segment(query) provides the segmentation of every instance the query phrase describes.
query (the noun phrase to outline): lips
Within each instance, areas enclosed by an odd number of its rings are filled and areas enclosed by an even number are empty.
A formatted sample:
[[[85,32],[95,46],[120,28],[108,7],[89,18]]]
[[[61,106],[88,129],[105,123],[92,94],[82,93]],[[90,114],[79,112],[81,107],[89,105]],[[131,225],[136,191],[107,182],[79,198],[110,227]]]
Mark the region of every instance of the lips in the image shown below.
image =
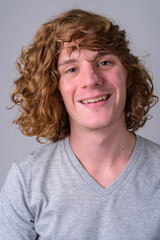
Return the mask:
[[[97,103],[98,102],[107,100],[111,95],[112,94],[108,94],[106,95],[105,95],[98,97],[86,99],[81,101],[83,104]]]

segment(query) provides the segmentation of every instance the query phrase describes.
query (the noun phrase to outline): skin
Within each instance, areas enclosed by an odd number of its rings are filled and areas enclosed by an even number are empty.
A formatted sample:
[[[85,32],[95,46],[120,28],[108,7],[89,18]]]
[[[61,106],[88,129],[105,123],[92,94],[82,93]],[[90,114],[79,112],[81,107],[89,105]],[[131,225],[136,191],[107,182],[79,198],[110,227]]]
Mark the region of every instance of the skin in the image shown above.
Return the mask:
[[[83,166],[90,175],[104,188],[108,187],[120,174],[126,166],[132,154],[135,144],[135,136],[127,130],[125,119],[124,110],[126,99],[126,90],[130,83],[127,79],[127,72],[125,68],[118,57],[110,52],[106,51],[91,51],[86,49],[76,50],[70,54],[67,49],[68,45],[66,44],[59,57],[58,62],[58,69],[60,73],[59,89],[69,116],[71,130],[70,139],[71,148]]]

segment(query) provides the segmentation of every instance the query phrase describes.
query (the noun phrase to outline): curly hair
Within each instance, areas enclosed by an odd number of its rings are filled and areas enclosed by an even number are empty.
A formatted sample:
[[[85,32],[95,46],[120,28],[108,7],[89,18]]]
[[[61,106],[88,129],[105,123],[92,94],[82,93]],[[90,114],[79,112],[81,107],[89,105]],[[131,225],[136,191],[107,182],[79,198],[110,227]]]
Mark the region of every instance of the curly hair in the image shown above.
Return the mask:
[[[158,97],[153,94],[153,85],[151,76],[137,57],[133,55],[128,47],[129,43],[126,39],[126,34],[125,30],[120,30],[119,26],[114,24],[108,19],[97,14],[78,9],[74,9],[60,15],[56,18],[42,25],[36,33],[33,43],[23,48],[20,56],[16,63],[20,76],[14,82],[16,86],[14,91],[11,96],[14,106],[18,104],[20,111],[20,115],[14,121],[19,127],[23,134],[29,136],[36,136],[37,141],[43,138],[54,142],[64,138],[70,134],[70,128],[68,114],[65,108],[58,86],[60,75],[57,68],[58,57],[62,50],[65,42],[75,42],[79,39],[82,39],[79,44],[71,47],[71,51],[74,51],[75,47],[93,50],[109,50],[120,58],[122,64],[126,67],[131,84],[127,91],[127,96],[125,109],[125,113],[127,128],[129,130],[135,131],[144,125],[148,117],[147,113],[152,106],[158,101]]]

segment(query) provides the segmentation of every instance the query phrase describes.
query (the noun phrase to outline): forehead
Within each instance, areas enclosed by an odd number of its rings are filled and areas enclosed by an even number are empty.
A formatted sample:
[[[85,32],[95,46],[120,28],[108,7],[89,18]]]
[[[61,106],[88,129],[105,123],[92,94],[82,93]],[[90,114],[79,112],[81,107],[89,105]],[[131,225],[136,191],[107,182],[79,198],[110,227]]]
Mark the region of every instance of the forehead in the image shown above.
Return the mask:
[[[72,51],[69,50],[71,49],[65,48],[61,51],[61,52],[58,58],[58,65],[62,65],[66,63],[69,63],[70,59],[72,62],[74,58],[76,60],[83,58],[85,58],[89,60],[93,60],[97,57],[98,53],[98,51],[93,51],[86,49],[76,49]]]
[[[84,48],[80,48],[77,41],[76,43],[70,42],[72,43],[65,43],[60,54],[59,53],[58,62],[58,66],[67,64],[74,61],[74,60],[76,61],[79,59],[85,59],[89,61],[93,61],[100,57],[106,56],[107,55],[111,55],[118,58],[117,56],[113,54],[110,50],[106,49],[107,50],[102,50],[92,49],[92,50],[82,47]],[[79,41],[80,43],[80,40]]]

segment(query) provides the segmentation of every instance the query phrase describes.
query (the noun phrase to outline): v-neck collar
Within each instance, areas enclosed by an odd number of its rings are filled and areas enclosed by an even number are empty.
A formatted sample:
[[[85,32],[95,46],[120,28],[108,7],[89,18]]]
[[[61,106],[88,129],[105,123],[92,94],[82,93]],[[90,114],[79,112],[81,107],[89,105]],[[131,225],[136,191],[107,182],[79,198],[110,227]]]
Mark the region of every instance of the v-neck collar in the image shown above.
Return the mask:
[[[76,169],[79,174],[87,184],[99,194],[102,196],[108,196],[118,188],[124,181],[130,173],[136,164],[136,163],[138,160],[141,150],[141,146],[142,138],[138,135],[136,135],[136,142],[134,150],[130,159],[126,167],[125,168],[118,177],[111,185],[106,188],[104,188],[87,172],[83,167],[79,161],[76,157],[71,148],[69,141],[69,137],[67,137],[64,141],[65,149],[68,155],[70,160]]]

